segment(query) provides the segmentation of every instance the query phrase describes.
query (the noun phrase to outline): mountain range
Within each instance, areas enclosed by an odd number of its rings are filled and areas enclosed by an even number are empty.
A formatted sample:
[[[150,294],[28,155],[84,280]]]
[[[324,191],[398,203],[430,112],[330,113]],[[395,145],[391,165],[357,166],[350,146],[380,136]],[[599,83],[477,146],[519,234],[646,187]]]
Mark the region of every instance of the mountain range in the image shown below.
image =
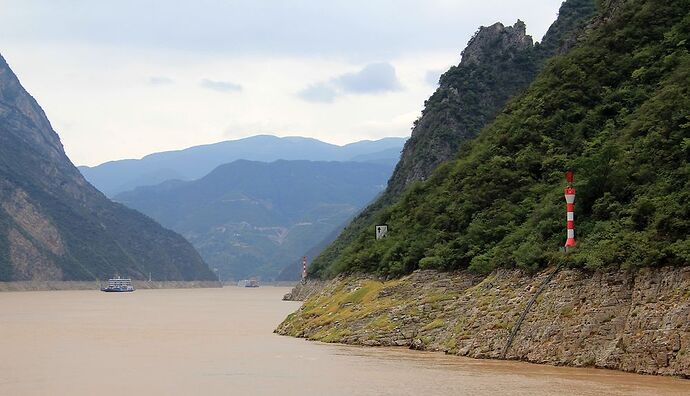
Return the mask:
[[[139,187],[131,191],[118,194],[114,199],[149,216],[186,237],[197,249],[209,265],[217,270],[222,280],[258,277],[264,280],[275,280],[281,270],[316,246],[328,235],[339,231],[345,221],[353,216],[382,190],[392,171],[392,166],[388,164],[354,162],[279,160],[271,163],[241,160],[219,166],[203,178],[192,181],[169,181],[153,186]],[[286,278],[296,279],[294,274]]]
[[[279,160],[343,161],[367,162],[396,165],[406,138],[386,138],[374,141],[360,141],[342,146],[326,143],[315,139],[302,137],[279,137],[267,135],[258,135],[242,139],[192,147],[187,149],[150,154],[140,159],[132,159],[112,161],[94,167],[80,166],[80,170],[86,179],[101,191],[111,197],[140,186],[153,185],[172,179],[185,180],[193,180],[203,177],[218,166],[240,159],[268,162]]]

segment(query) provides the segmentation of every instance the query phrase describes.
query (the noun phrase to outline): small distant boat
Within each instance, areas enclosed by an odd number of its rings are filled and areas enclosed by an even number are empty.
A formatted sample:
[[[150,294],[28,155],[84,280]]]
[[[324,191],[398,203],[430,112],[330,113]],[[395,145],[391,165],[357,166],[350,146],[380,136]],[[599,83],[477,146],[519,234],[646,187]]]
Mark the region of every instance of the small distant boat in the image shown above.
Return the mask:
[[[249,280],[242,280],[238,282],[238,287],[245,287],[254,288],[259,287],[259,283],[257,280],[253,279]]]
[[[109,279],[107,288],[101,288],[101,291],[106,292],[132,292],[135,290],[132,284],[131,279],[127,278],[122,278],[118,277]]]

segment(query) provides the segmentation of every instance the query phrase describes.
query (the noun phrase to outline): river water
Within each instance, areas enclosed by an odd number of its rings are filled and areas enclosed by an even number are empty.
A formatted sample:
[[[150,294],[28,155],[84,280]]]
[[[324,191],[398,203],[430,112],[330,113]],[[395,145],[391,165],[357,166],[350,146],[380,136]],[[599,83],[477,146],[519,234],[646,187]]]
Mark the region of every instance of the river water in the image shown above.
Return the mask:
[[[133,293],[104,293],[95,291],[0,292],[0,395],[314,395],[690,395],[690,380],[635,375],[605,370],[553,367],[517,362],[479,360],[392,348],[369,348],[321,344],[272,334],[272,330],[285,316],[299,307],[299,303],[279,301],[288,288],[264,287],[253,289],[228,287],[221,289],[140,290]]]

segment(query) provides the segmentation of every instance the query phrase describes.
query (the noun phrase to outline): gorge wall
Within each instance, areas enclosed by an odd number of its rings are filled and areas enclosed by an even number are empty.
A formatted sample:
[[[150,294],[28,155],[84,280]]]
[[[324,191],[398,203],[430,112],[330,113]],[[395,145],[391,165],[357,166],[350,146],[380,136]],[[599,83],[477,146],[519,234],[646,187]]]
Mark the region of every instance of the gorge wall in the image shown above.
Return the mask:
[[[362,276],[339,277],[324,285],[320,291],[312,294],[298,311],[290,315],[277,329],[276,333],[321,341],[374,346],[402,346],[478,358],[506,358],[546,364],[606,368],[641,373],[690,377],[690,268],[644,269],[633,272],[591,272],[569,269],[559,270],[537,297],[527,313],[510,346],[506,349],[510,334],[529,301],[555,268],[549,268],[533,276],[517,270],[498,270],[485,277],[463,271],[447,273],[431,271],[417,271],[403,278],[388,281]]]
[[[117,273],[135,279],[145,279],[151,276],[156,280],[167,281],[215,280],[216,277],[192,246],[181,236],[161,226],[146,216],[109,200],[85,180],[66,155],[59,137],[36,100],[27,92],[2,56],[0,56],[0,281],[88,281],[108,278]]]

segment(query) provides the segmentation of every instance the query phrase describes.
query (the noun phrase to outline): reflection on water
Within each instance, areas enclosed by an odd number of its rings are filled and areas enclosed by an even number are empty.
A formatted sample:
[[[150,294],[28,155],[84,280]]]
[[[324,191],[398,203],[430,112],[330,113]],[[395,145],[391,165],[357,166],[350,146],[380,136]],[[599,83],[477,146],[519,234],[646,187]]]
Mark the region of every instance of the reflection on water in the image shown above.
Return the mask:
[[[671,378],[651,377],[604,370],[563,368],[515,362],[479,360],[392,348],[370,348],[313,343],[272,334],[272,329],[289,313],[299,307],[298,303],[279,301],[287,289],[270,287],[251,289],[230,287],[222,289],[172,290],[140,290],[134,293],[121,294],[81,291],[0,293],[0,391],[0,395],[120,395],[124,393],[158,395],[374,395],[490,395],[501,394],[524,395],[690,395],[690,381]]]

